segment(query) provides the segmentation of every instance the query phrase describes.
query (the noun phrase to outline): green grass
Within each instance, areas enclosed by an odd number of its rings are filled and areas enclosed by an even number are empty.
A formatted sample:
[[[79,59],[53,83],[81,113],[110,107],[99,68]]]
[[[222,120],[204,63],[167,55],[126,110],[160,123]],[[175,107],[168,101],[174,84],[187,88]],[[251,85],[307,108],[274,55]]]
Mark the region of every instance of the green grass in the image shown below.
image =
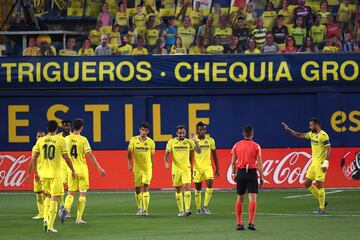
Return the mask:
[[[360,240],[359,228],[360,224],[360,190],[350,190],[326,195],[329,203],[327,216],[315,216],[310,214],[317,206],[316,200],[310,196],[288,199],[287,196],[307,194],[308,192],[301,190],[282,191],[278,190],[264,190],[259,195],[258,213],[255,222],[258,230],[254,232],[246,231],[239,232],[235,230],[234,202],[236,197],[234,191],[224,192],[214,192],[210,208],[214,214],[210,216],[198,216],[194,215],[187,218],[177,217],[177,210],[174,193],[166,191],[151,191],[151,217],[137,217],[133,192],[92,192],[88,194],[84,218],[88,223],[84,225],[76,225],[73,218],[63,225],[56,221],[55,227],[60,232],[52,234],[42,232],[42,221],[30,219],[36,213],[35,206],[35,196],[31,193],[0,193],[0,239],[130,239],[181,239],[185,240],[196,239],[213,239],[217,240],[228,239],[289,240],[298,239],[305,240],[309,239],[322,240]],[[73,216],[76,211],[76,201],[73,210]],[[245,224],[248,217],[246,213],[244,219]],[[191,208],[195,208],[193,200]]]

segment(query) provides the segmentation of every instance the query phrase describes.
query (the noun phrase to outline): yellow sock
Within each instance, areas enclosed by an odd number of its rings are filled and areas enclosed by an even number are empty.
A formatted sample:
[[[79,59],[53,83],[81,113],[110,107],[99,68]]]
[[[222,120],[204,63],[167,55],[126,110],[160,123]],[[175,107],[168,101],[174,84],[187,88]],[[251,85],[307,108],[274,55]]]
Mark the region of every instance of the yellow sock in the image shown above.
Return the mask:
[[[44,204],[43,203],[44,208],[43,211],[44,221],[47,221],[48,223],[49,217],[48,219],[49,213],[50,203],[50,199],[49,197],[45,197]]]
[[[82,218],[83,213],[85,208],[86,202],[86,197],[84,196],[80,196],[79,199],[77,207],[77,216],[76,220],[81,220]]]
[[[197,210],[201,209],[201,190],[199,191],[200,190],[195,190],[195,202]]]
[[[64,194],[63,194],[59,196],[59,202],[60,206],[64,206]]]
[[[213,188],[206,188],[204,203],[205,208],[206,207],[208,206],[212,196]]]
[[[56,217],[57,212],[58,208],[57,201],[50,200],[50,207],[48,215],[49,220],[48,224],[48,228],[53,228]]]
[[[65,208],[70,214],[71,210],[72,206],[73,206],[74,196],[73,196],[69,194],[68,194],[65,200]]]
[[[185,209],[186,211],[190,210],[191,200],[191,192],[189,191],[185,191],[184,194]]]
[[[320,209],[324,210],[325,206],[325,190],[326,189],[322,188],[318,190],[318,194],[319,206]]]
[[[143,192],[142,197],[143,195],[143,209],[144,211],[148,211],[149,204],[150,200],[150,196],[149,192]]]
[[[183,196],[182,192],[178,193],[176,191],[176,201],[179,211],[179,212],[184,211],[183,198]]]
[[[318,193],[319,190],[313,185],[311,185],[308,189],[313,195],[317,200],[319,196],[319,191]]]
[[[135,196],[138,209],[142,209],[142,204],[143,200],[142,197],[143,199],[142,193],[138,193],[140,194],[135,193]]]
[[[36,199],[38,211],[39,215],[42,215],[43,217],[44,210],[43,212],[44,208],[44,198],[42,194],[36,194]]]

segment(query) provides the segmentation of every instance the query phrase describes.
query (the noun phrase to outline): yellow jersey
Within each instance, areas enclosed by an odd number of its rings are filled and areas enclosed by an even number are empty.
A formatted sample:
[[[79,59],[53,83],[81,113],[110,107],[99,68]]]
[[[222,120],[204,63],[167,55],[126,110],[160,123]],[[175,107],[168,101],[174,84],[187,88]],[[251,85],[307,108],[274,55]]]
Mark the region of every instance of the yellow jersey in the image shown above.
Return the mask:
[[[172,166],[172,171],[185,171],[189,169],[190,169],[190,152],[194,150],[195,149],[195,145],[194,141],[186,138],[183,140],[181,140],[177,138],[174,138],[169,140],[166,146],[166,150],[167,152],[171,152],[173,161]]]
[[[338,11],[337,20],[340,22],[344,23],[348,23],[350,21],[352,13],[353,13],[352,7],[349,5],[346,6],[345,4],[341,3],[340,4]]]
[[[37,47],[29,47],[25,48],[23,52],[23,56],[39,56],[40,52],[40,49]]]
[[[37,160],[37,166],[36,170],[39,177],[42,177],[42,168],[43,160],[42,155],[39,155],[38,159]],[[32,149],[32,156],[34,156],[35,150],[35,146],[37,145],[34,145]]]
[[[93,49],[92,48],[84,49],[81,48],[80,50],[79,48],[78,55],[83,56],[87,56],[94,55],[95,53]]]
[[[278,15],[283,15],[284,17],[284,24],[286,25],[293,24],[293,16],[292,11],[291,13],[289,9],[285,10],[286,9],[280,9],[278,13]]]
[[[328,17],[331,13],[327,11],[325,12],[320,12],[322,11],[318,12],[315,14],[320,14],[321,16],[321,24],[326,25],[327,25],[328,21]]]
[[[145,29],[146,27],[146,16],[143,14],[135,14],[132,18],[132,23],[135,24],[136,28],[140,30]]]
[[[136,48],[133,48],[132,53],[132,55],[148,55],[148,50],[145,48],[140,49]]]
[[[273,26],[274,26],[275,20],[276,22],[277,15],[276,11],[264,11],[262,17],[263,17],[264,27],[267,28],[268,31],[271,31]]]
[[[318,133],[308,132],[304,134],[305,139],[309,139],[311,141],[312,157],[312,164],[314,164],[321,165],[326,158],[326,154],[327,154],[326,150],[326,146],[330,145],[329,138],[328,134],[324,131],[322,130]]]
[[[92,150],[88,141],[86,137],[79,135],[72,134],[65,137],[65,139],[69,153],[74,169],[76,173],[80,173],[87,172],[88,168],[86,160],[86,154],[92,151]]]
[[[91,36],[90,39],[91,45],[95,45],[97,46],[100,42],[100,40],[101,32],[96,30],[97,29],[94,29],[90,31],[89,35]]]
[[[144,140],[141,140],[140,136],[139,135],[131,138],[128,147],[128,151],[132,152],[134,156],[134,169],[138,169],[151,168],[152,166],[151,156],[155,153],[155,143],[152,139],[148,137]]]
[[[218,37],[221,45],[225,45],[230,43],[229,37],[231,36],[233,32],[231,28],[229,27],[227,27],[223,29],[219,27],[215,29],[215,31],[214,35]]]
[[[190,55],[195,54],[193,55],[198,54],[202,54],[206,51],[205,50],[204,48],[201,48],[197,46],[194,46],[189,49],[189,53]]]
[[[128,22],[129,17],[125,11],[125,13],[121,12],[117,12],[115,20],[115,23],[119,25],[120,26],[128,26],[129,23]]]
[[[180,26],[182,27],[179,27],[177,32],[178,36],[182,39],[182,43],[185,48],[188,49],[190,48],[190,46],[193,42],[195,37],[196,31],[193,27],[185,28],[184,26]]]
[[[323,49],[323,53],[334,53],[339,52],[339,48],[335,46],[324,46]]]
[[[193,27],[196,28],[202,24],[202,13],[199,9],[199,12],[197,12],[194,10],[193,10],[190,15],[191,22]]]
[[[245,50],[244,54],[259,54],[262,52],[260,50],[256,48],[257,49],[255,49],[252,51],[248,50],[250,49]]]
[[[73,50],[63,49],[59,51],[59,56],[76,56],[77,54],[77,52]]]
[[[159,30],[157,29],[147,29],[146,31],[145,29],[145,34],[146,44],[149,46],[154,46],[156,45],[159,38]]]
[[[38,140],[34,148],[34,152],[38,152],[42,159],[41,169],[42,169],[41,173],[41,177],[46,178],[54,178],[61,177],[61,164],[63,161],[62,155],[68,152],[65,140],[62,136],[56,135],[46,135]]]
[[[213,54],[223,54],[224,51],[224,47],[221,45],[211,45],[206,48],[206,53]]]
[[[120,32],[111,32],[109,35],[110,42],[108,43],[111,45],[118,45],[120,42]]]
[[[131,45],[130,44],[127,44],[123,45],[119,45],[117,48],[116,53],[120,55],[129,55],[131,54],[133,49]]]
[[[212,166],[211,157],[211,151],[216,149],[215,140],[212,138],[206,135],[204,139],[198,139],[198,143],[201,150],[201,153],[199,154],[195,152],[195,169],[205,169]]]

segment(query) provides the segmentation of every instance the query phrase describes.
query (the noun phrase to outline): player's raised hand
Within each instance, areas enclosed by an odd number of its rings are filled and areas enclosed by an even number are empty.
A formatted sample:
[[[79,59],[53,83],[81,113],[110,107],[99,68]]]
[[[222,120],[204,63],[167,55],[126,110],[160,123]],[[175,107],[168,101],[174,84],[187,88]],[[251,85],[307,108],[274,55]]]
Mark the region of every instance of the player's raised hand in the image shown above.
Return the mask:
[[[105,176],[106,174],[105,170],[101,168],[99,169],[98,170],[101,176]]]
[[[193,141],[197,142],[197,137],[195,133],[191,133],[190,136],[190,137]]]
[[[289,127],[286,123],[282,122],[282,124],[285,130],[289,130]]]

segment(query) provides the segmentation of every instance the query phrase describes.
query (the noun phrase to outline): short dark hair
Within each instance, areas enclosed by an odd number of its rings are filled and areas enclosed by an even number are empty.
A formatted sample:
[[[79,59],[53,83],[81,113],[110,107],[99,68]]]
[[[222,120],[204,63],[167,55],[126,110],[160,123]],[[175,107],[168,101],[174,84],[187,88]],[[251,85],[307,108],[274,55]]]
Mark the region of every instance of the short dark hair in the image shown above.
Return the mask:
[[[201,127],[205,127],[208,125],[202,121],[201,121],[197,123],[196,126],[197,129]]]
[[[315,118],[311,118],[310,122],[314,122],[313,123],[318,125],[321,126],[321,122],[319,118],[313,117]]]
[[[45,132],[43,130],[39,130],[37,133],[37,134],[41,134],[45,135]]]
[[[284,15],[280,14],[277,16],[277,19],[284,18]]]
[[[243,130],[242,130],[245,137],[250,137],[254,130],[254,129],[251,125],[247,125],[243,127]]]
[[[74,130],[78,130],[77,131],[81,129],[82,126],[83,128],[84,123],[83,119],[75,119],[73,122],[73,126]]]
[[[144,122],[141,123],[139,128],[142,128],[149,129],[149,123],[144,121]]]
[[[61,121],[62,124],[69,123],[71,124],[71,120],[67,119],[65,119]]]
[[[48,131],[51,132],[55,132],[58,128],[58,124],[55,120],[52,120],[48,121]]]
[[[180,129],[186,129],[185,125],[178,125],[176,128],[176,132]]]

